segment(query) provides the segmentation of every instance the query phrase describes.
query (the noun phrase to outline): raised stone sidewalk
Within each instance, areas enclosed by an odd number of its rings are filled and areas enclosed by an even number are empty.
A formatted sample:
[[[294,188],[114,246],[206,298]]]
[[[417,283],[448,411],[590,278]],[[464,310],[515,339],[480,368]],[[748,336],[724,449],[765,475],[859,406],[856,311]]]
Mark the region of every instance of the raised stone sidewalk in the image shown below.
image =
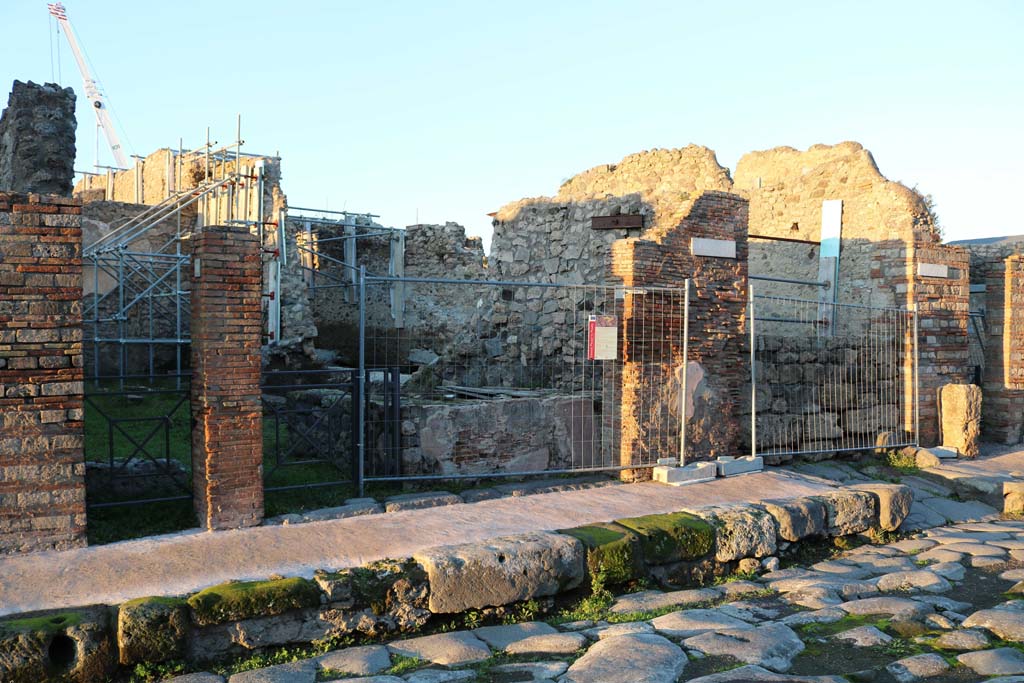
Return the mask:
[[[1024,521],[995,521],[934,529],[914,538],[879,546],[864,546],[816,564],[769,572],[754,579],[668,593],[653,591],[623,595],[594,620],[559,623],[531,622],[450,632],[334,651],[314,659],[230,675],[226,683],[313,683],[318,680],[341,680],[350,683],[425,683],[519,681],[546,683],[736,683],[763,681],[799,683],[841,683],[845,681],[935,681],[1021,683],[1024,679],[1024,602],[1015,599],[1024,589]],[[224,678],[209,673],[171,679],[179,683],[224,683]]]
[[[100,603],[114,604],[149,595],[184,594],[234,579],[263,579],[274,574],[310,577],[318,567],[346,568],[389,557],[409,557],[424,549],[537,531],[548,531],[618,518],[673,512],[685,508],[816,495],[831,489],[831,483],[784,471],[769,471],[678,488],[650,483],[551,493],[291,525],[278,525],[219,532],[190,532],[61,552],[47,552],[0,558],[0,615]]]

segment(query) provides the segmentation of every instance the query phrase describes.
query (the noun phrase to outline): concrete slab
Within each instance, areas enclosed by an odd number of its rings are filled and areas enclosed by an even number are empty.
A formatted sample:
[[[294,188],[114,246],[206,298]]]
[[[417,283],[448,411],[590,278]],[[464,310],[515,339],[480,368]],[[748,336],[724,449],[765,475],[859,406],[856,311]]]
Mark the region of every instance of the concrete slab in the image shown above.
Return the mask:
[[[759,456],[733,457],[723,456],[716,460],[716,464],[718,472],[718,476],[723,477],[735,476],[764,470],[763,458]]]
[[[660,465],[655,467],[652,475],[655,482],[678,486],[683,485],[711,481],[717,477],[717,469],[715,463],[709,462],[698,462],[682,466],[670,466]]]
[[[34,610],[100,603],[114,604],[138,597],[187,593],[232,579],[262,579],[274,574],[311,577],[317,568],[340,569],[387,557],[407,557],[427,548],[534,531],[546,531],[633,516],[673,512],[684,508],[813,495],[829,489],[828,485],[782,471],[768,471],[676,488],[648,482],[552,493],[292,525],[279,525],[218,532],[195,531],[60,552],[45,552],[0,558],[0,615]]]

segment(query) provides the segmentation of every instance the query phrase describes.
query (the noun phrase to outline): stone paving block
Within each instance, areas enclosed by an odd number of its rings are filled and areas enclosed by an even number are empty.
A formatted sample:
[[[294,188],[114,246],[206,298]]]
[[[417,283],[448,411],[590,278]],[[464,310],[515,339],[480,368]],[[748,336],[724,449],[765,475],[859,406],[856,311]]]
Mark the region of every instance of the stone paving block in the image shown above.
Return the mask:
[[[838,633],[834,635],[835,639],[842,641],[850,642],[859,647],[871,647],[881,645],[892,641],[892,637],[886,634],[873,626],[861,626]]]
[[[531,655],[564,656],[571,655],[586,645],[587,639],[582,633],[560,633],[537,635],[512,642],[505,648],[505,652],[511,655]]]
[[[175,677],[168,679],[164,679],[163,683],[224,683],[225,679],[221,676],[216,674],[205,672],[198,672]]]
[[[690,680],[689,683],[848,683],[847,679],[841,676],[824,675],[820,676],[800,676],[776,673],[759,666],[748,665],[727,671],[716,673]]]
[[[946,650],[965,651],[974,651],[984,649],[988,647],[990,640],[982,631],[973,629],[963,629],[945,633],[938,637],[935,642],[935,646]]]
[[[392,665],[389,653],[386,647],[382,645],[367,645],[369,646],[352,647],[327,653],[319,657],[319,664],[322,669],[356,675],[366,676],[376,674]]]
[[[1007,609],[996,608],[980,610],[969,615],[962,625],[966,628],[979,627],[987,630],[1003,640],[1018,642],[1024,642],[1024,611],[1016,609]]]
[[[542,532],[494,539],[485,542],[435,548],[423,551],[413,557],[427,570],[431,589],[429,601],[429,609],[436,613],[456,613],[469,609],[503,605],[533,598],[551,595],[580,586],[585,576],[585,551],[580,540],[565,535]]]
[[[910,683],[940,675],[950,669],[949,664],[938,654],[931,653],[913,656],[901,659],[888,665],[885,669],[900,683]]]
[[[446,666],[462,665],[484,660],[491,656],[491,651],[484,642],[469,632],[459,631],[424,636],[388,643],[388,650],[393,654],[415,658]]]
[[[616,598],[610,609],[611,613],[620,614],[639,613],[653,611],[675,606],[683,607],[722,599],[723,594],[719,588],[700,588],[668,592],[652,590],[623,595]]]
[[[602,639],[624,635],[629,635],[641,633],[654,633],[654,628],[649,622],[643,621],[629,622],[604,626],[599,626],[585,630],[583,634],[590,638],[595,640]]]
[[[893,572],[880,577],[878,581],[878,589],[883,592],[891,592],[898,591],[902,592],[919,591],[934,593],[941,593],[951,590],[952,586],[948,580],[930,571],[922,569],[921,570]]]
[[[782,624],[770,624],[751,629],[722,629],[687,638],[683,641],[687,649],[699,651],[707,655],[727,655],[749,664],[760,666],[773,671],[782,672],[789,670],[793,658],[805,649],[804,644],[792,629]]]
[[[510,644],[533,636],[559,633],[555,628],[545,622],[525,622],[517,624],[488,626],[472,629],[472,634],[484,641],[492,648],[497,651],[505,650]]]
[[[440,492],[418,493],[403,494],[392,496],[386,499],[384,505],[385,511],[389,513],[393,512],[459,504],[465,503],[462,498],[449,492],[442,491]]]
[[[866,531],[876,525],[878,516],[877,505],[877,498],[871,494],[864,491],[856,491],[848,489],[844,489],[824,493],[819,496],[825,503],[827,519],[827,533],[832,536],[843,536]]]
[[[316,659],[312,659],[268,667],[239,673],[229,677],[228,683],[316,683],[317,676],[319,669]]]
[[[597,642],[581,657],[572,664],[559,681],[566,683],[638,683],[638,672],[643,671],[642,683],[676,683],[683,671],[688,660],[682,648],[663,637],[655,634],[633,634],[604,639]]]
[[[670,613],[653,619],[651,623],[658,632],[674,638],[686,638],[709,631],[725,629],[731,629],[735,630],[753,628],[750,624],[738,618],[726,615],[715,609],[693,609]]]
[[[721,562],[774,555],[777,547],[776,524],[774,518],[763,508],[751,505],[736,504],[736,505],[709,507],[694,511],[701,517],[711,523],[715,530],[715,559]]]
[[[958,656],[957,660],[978,674],[985,676],[1015,674],[1024,674],[1024,654],[1015,648],[1004,647],[991,650],[985,650],[966,653]]]
[[[453,671],[434,669],[424,669],[404,676],[405,683],[456,683],[462,681],[470,682],[476,680],[476,673],[471,670],[465,670]]]
[[[514,676],[525,675],[532,676],[533,681],[554,680],[568,669],[568,663],[559,661],[549,662],[529,662],[498,665],[491,669],[492,673]]]
[[[852,489],[866,491],[876,496],[878,508],[878,522],[881,529],[887,531],[894,531],[899,528],[910,512],[914,499],[913,490],[908,485],[898,484],[868,483],[854,485]]]

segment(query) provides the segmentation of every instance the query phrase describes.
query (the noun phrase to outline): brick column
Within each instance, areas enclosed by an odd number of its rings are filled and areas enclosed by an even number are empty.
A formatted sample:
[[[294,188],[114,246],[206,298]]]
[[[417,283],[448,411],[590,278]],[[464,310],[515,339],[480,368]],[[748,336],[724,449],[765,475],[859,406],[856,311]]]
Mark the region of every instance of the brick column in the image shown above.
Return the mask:
[[[988,334],[985,349],[985,367],[983,407],[982,413],[984,437],[989,440],[1010,444],[1020,443],[1024,436],[1024,255],[1013,255],[991,264],[987,271],[986,284],[986,326]]]
[[[920,444],[927,447],[938,445],[940,440],[938,404],[939,393],[943,385],[969,383],[973,380],[969,359],[968,336],[969,302],[969,254],[964,248],[938,244],[919,245],[909,249],[907,262],[909,285],[908,303],[917,307],[919,324],[918,345]],[[912,422],[911,386],[904,389],[907,420]],[[912,352],[906,354],[908,371],[913,361]],[[907,350],[912,350],[913,339],[907,338]],[[908,383],[912,380],[912,372],[907,372]],[[907,428],[912,431],[912,423]]]
[[[261,261],[259,239],[242,228],[206,227],[197,235],[193,248],[193,271],[191,301],[191,328],[193,377],[191,387],[193,475],[194,501],[200,524],[210,530],[258,525],[263,519],[262,447],[262,422],[260,392],[261,340]]]
[[[692,280],[690,303],[689,392],[693,414],[687,418],[687,460],[705,460],[724,455],[741,455],[740,392],[749,375],[748,346],[744,336],[747,289],[747,200],[725,192],[706,192],[699,196],[675,228],[650,231],[644,237],[619,240],[612,245],[612,276],[638,291],[634,294],[627,288],[621,314],[620,463],[623,467],[640,463],[652,464],[660,457],[679,457],[681,377],[685,363],[682,352],[682,301],[642,291],[644,286],[683,287],[686,277]],[[697,256],[690,251],[694,238],[720,241],[709,246],[735,247],[734,257]]]
[[[81,250],[80,205],[72,199],[49,195],[0,193],[0,554],[85,546],[85,469],[83,453],[83,419],[81,285]]]

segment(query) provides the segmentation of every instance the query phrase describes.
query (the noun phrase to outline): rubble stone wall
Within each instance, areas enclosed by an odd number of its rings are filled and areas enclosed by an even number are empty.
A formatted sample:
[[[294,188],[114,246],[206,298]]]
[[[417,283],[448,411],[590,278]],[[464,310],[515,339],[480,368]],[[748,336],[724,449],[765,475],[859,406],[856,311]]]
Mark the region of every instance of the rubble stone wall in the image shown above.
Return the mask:
[[[67,196],[71,194],[71,185],[74,174],[76,121],[75,114],[75,92],[70,88],[62,88],[56,84],[38,85],[32,82],[24,83],[16,80],[13,84],[7,107],[0,116],[0,190],[19,192],[32,192]]]
[[[0,327],[0,541],[0,554],[78,547],[84,545],[86,532],[81,309],[81,247],[80,206],[74,200],[57,196],[0,192]]]

